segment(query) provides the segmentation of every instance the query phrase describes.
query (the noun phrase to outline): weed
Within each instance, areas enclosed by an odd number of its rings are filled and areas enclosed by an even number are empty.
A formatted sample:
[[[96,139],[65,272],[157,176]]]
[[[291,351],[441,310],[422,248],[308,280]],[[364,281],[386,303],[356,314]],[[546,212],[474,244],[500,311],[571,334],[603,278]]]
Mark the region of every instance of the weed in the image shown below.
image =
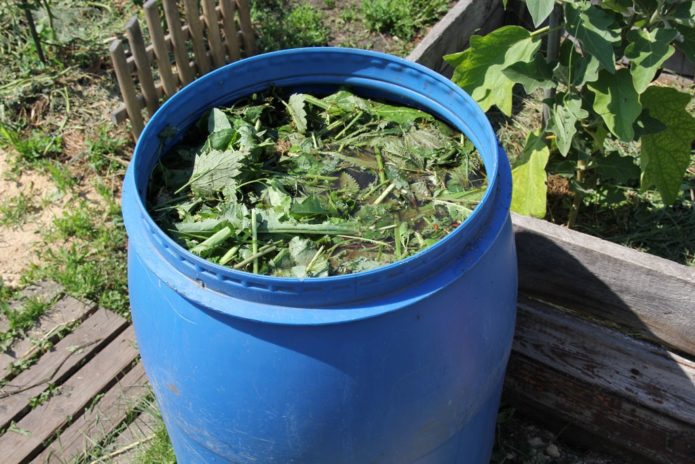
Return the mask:
[[[64,286],[69,293],[96,301],[103,307],[116,311],[124,315],[128,315],[128,306],[126,286],[125,231],[123,227],[119,208],[112,207],[106,213],[98,207],[82,202],[74,209],[65,213],[54,221],[54,227],[45,237],[47,243],[60,243],[61,247],[49,247],[42,253],[38,262],[31,265],[24,280],[52,279]]]
[[[418,29],[434,21],[448,9],[448,0],[374,0],[372,1],[363,1],[361,10],[368,28],[373,31],[384,32],[398,37],[403,40],[410,40],[415,34]]]
[[[60,387],[52,383],[49,383],[46,389],[38,395],[32,397],[29,401],[29,405],[32,409],[37,407],[45,403],[53,397],[60,393]]]
[[[358,19],[358,15],[356,10],[351,8],[343,9],[340,13],[340,19],[345,23],[350,23],[355,21]]]
[[[14,148],[19,155],[18,164],[30,164],[38,162],[46,158],[58,155],[62,152],[62,137],[58,135],[49,135],[37,129],[31,130],[25,137],[18,131],[7,125],[0,124],[0,144]]]
[[[15,309],[11,308],[7,305],[0,307],[8,322],[8,329],[0,334],[0,351],[6,350],[17,337],[24,335],[26,331],[33,327],[36,322],[51,306],[52,302],[46,302],[35,299],[28,299],[21,308]]]
[[[103,125],[98,128],[96,137],[87,142],[87,155],[89,164],[96,172],[101,173],[117,170],[123,168],[114,160],[120,155],[128,144],[126,139],[112,136],[107,126]]]
[[[320,11],[308,3],[303,3],[293,7],[287,0],[256,0],[253,4],[253,21],[259,35],[259,47],[264,51],[269,51],[287,48],[305,47],[326,45],[329,38],[329,32],[323,21],[323,17]]]
[[[150,443],[150,446],[137,458],[136,463],[139,464],[172,464],[176,463],[176,458],[165,428],[163,422],[160,422],[153,439]]]
[[[35,202],[31,192],[27,193],[21,192],[17,194],[17,195],[6,200],[0,205],[0,226],[12,226],[17,227],[24,224],[31,214],[38,212],[40,208]]]
[[[42,164],[43,169],[48,173],[59,192],[64,194],[70,191],[74,187],[76,186],[77,182],[66,166],[55,161],[51,160]]]

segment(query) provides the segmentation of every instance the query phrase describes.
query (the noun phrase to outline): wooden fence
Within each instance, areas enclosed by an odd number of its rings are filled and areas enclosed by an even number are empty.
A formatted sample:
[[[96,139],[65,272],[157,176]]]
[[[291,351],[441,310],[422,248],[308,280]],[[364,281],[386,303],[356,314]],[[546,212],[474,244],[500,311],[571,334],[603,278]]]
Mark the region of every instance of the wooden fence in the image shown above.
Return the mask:
[[[143,7],[151,44],[146,44],[139,22],[134,16],[126,25],[126,40],[116,39],[110,44],[110,53],[124,103],[112,112],[112,120],[118,124],[130,118],[134,137],[138,137],[144,126],[143,109],[149,117],[155,112],[161,102],[175,93],[181,87],[189,83],[199,76],[230,62],[255,53],[256,47],[248,0],[184,0],[182,10],[176,0],[162,0],[164,19],[163,21],[158,0],[148,0]]]

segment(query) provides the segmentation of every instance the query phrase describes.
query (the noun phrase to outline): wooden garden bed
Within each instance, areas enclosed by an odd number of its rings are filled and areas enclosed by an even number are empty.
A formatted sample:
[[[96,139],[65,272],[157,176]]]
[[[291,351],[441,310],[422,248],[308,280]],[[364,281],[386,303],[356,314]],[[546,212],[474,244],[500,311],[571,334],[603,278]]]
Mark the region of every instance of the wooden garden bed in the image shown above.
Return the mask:
[[[519,263],[519,299],[517,328],[507,377],[505,395],[513,405],[563,433],[563,438],[629,456],[629,462],[695,463],[695,282],[695,269],[539,220],[513,215]],[[482,0],[463,0],[435,26],[408,58],[447,75],[452,72],[440,57],[464,49],[473,33],[483,34],[502,25],[501,2]]]

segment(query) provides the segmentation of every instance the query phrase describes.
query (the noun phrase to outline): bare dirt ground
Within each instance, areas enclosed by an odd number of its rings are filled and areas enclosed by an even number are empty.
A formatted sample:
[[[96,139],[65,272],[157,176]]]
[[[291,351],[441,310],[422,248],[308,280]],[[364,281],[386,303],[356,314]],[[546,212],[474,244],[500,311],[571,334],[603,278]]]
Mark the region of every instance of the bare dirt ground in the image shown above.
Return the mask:
[[[23,272],[35,258],[35,248],[41,241],[41,233],[45,228],[50,227],[54,217],[62,213],[64,205],[62,201],[54,201],[59,193],[48,176],[29,169],[16,176],[10,172],[9,155],[7,151],[0,149],[0,201],[6,202],[22,193],[30,196],[36,206],[36,210],[32,210],[21,224],[0,225],[0,278],[6,284],[16,287]]]

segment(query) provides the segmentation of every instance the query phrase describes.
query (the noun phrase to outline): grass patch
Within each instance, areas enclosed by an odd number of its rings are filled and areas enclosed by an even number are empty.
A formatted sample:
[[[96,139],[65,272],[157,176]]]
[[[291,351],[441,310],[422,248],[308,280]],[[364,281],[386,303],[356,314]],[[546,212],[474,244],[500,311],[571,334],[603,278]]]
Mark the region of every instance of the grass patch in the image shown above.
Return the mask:
[[[126,237],[118,204],[111,198],[105,208],[91,205],[83,201],[54,221],[53,228],[46,235],[46,245],[37,264],[32,265],[23,280],[29,282],[44,279],[52,279],[64,286],[70,294],[98,302],[102,307],[113,310],[125,316],[129,315],[126,272]],[[59,242],[61,247],[49,246]]]
[[[404,40],[410,40],[420,28],[432,23],[448,10],[448,0],[375,0],[371,1],[362,1],[361,10],[368,28],[373,31],[388,33]]]
[[[12,309],[7,303],[0,305],[0,309],[8,322],[8,329],[0,334],[0,352],[4,351],[10,347],[14,340],[25,335],[26,331],[32,328],[36,322],[51,306],[53,302],[44,302],[30,297],[19,309]]]
[[[154,438],[149,443],[149,447],[135,459],[135,464],[172,464],[176,463],[176,458],[163,422],[160,422],[155,432]]]
[[[324,22],[322,13],[313,6],[307,3],[294,4],[286,0],[255,0],[252,5],[252,18],[259,37],[258,46],[263,51],[270,51],[291,48],[327,45],[329,38],[329,31]]]
[[[0,206],[0,226],[7,226],[18,227],[24,224],[32,214],[41,210],[31,193],[20,192],[16,195],[4,201]]]

